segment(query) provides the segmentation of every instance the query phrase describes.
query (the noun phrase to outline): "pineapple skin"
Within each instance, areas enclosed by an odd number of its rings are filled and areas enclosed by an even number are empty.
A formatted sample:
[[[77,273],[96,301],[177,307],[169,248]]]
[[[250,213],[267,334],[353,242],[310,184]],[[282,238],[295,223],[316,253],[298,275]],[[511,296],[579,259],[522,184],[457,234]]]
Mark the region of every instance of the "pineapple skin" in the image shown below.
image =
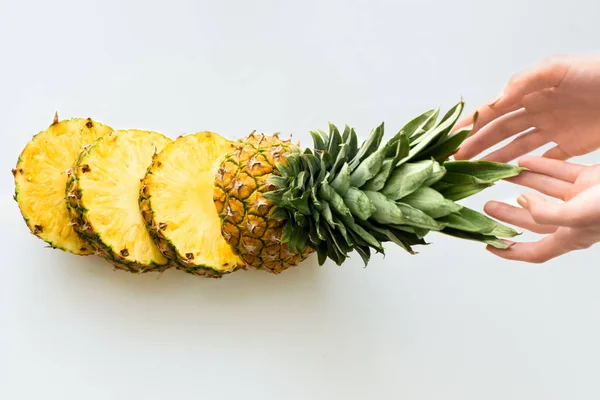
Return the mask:
[[[315,250],[307,246],[302,253],[291,252],[287,244],[281,241],[285,221],[274,216],[275,206],[262,195],[277,188],[268,181],[272,176],[280,175],[277,169],[277,163],[287,164],[284,155],[298,148],[288,140],[281,140],[277,134],[268,136],[254,132],[247,137],[231,144],[232,149],[223,159],[216,174],[213,200],[221,221],[221,234],[248,266],[275,274],[279,274],[287,269],[298,265]]]
[[[233,272],[246,269],[244,263],[220,235],[220,221],[212,203],[212,192],[213,178],[220,158],[229,146],[230,141],[213,132],[204,131],[179,137],[154,157],[152,163],[143,179],[139,197],[139,206],[147,229],[162,254],[173,262],[177,269],[196,276],[218,279]],[[185,248],[184,242],[194,241],[193,247]],[[187,206],[184,201],[193,199],[193,204]],[[169,195],[174,197],[165,200]],[[168,173],[163,172],[168,168]]]
[[[97,164],[88,165],[88,161],[90,154],[106,141],[116,140],[120,134],[125,139],[153,139],[155,144],[154,156],[171,140],[159,133],[132,129],[117,131],[99,139],[93,144],[85,148],[78,157],[72,168],[68,173],[69,177],[66,187],[67,208],[72,219],[70,223],[78,234],[93,250],[95,254],[103,258],[118,270],[134,273],[163,272],[175,265],[169,259],[163,257],[161,253],[151,261],[142,262],[135,259],[124,244],[116,248],[108,244],[103,234],[96,229],[89,217],[89,211],[83,203],[80,182],[82,175],[90,172],[92,168],[97,169]],[[140,212],[138,203],[136,209],[127,211],[134,214]],[[117,221],[122,218],[127,218],[123,215],[115,215],[114,220]],[[136,186],[136,194],[139,193],[140,185]],[[137,237],[138,242],[145,239]],[[148,233],[143,225],[143,232]],[[130,149],[131,153],[137,149]],[[150,137],[142,138],[148,134]],[[151,246],[156,246],[152,241]],[[114,162],[114,159],[107,162]],[[136,177],[141,181],[140,177]]]
[[[47,129],[36,134],[20,153],[16,166],[12,171],[15,187],[14,199],[17,203],[21,214],[31,233],[46,243],[51,248],[82,256],[93,255],[93,249],[80,237],[69,223],[70,219],[65,198],[65,186],[68,178],[65,172],[70,168],[84,147],[113,131],[111,127],[89,118],[73,118],[59,121],[57,113]]]

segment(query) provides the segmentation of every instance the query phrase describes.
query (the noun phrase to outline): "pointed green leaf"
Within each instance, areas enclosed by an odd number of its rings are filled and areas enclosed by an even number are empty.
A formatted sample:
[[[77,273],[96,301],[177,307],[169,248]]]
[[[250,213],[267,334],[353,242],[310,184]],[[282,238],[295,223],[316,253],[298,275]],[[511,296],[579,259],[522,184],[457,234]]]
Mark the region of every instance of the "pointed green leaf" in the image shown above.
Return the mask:
[[[401,224],[405,225],[414,226],[424,229],[432,230],[437,231],[443,229],[444,225],[432,218],[422,211],[407,204],[401,203],[397,203],[398,208],[401,210],[404,222]]]
[[[326,143],[321,134],[317,131],[310,131],[310,133],[313,139],[313,148],[317,150],[323,151],[326,150]]]
[[[370,259],[370,251],[369,247],[363,246],[358,246],[354,248],[356,249],[355,250],[359,255],[363,261],[363,262],[366,268]]]
[[[397,200],[411,193],[421,187],[432,174],[434,161],[432,160],[425,160],[412,163],[405,163],[398,167],[394,170],[385,186],[381,192],[389,198],[393,200]]]
[[[359,166],[362,161],[367,157],[378,149],[384,135],[384,125],[383,123],[373,130],[368,137],[363,143],[355,156],[350,163],[350,166],[352,171]]]
[[[480,242],[487,244],[499,249],[508,249],[511,245],[498,238],[492,236],[469,232],[459,230],[450,228],[446,228],[440,232],[449,236],[450,236],[462,239]]]
[[[332,188],[329,185],[326,180],[321,183],[321,187],[319,193],[321,197],[329,202],[333,210],[334,211],[341,215],[351,215],[350,211],[344,202],[342,197]]]
[[[478,179],[478,183],[490,183],[519,175],[524,169],[524,168],[508,164],[482,160],[473,161],[467,160],[461,160],[459,161],[449,161],[444,163],[444,166],[449,173],[456,173],[471,176]]]
[[[399,161],[399,165],[419,155],[422,150],[426,149],[429,144],[440,137],[444,136],[455,124],[462,111],[464,103],[462,101],[449,111],[450,114],[438,125],[433,129],[427,132],[421,137],[418,139],[418,143],[413,147],[411,149],[408,156]]]
[[[401,211],[398,207],[395,202],[389,199],[382,193],[370,191],[365,191],[365,193],[375,208],[371,218],[377,222],[384,224],[403,224],[405,221]]]
[[[347,159],[346,157],[348,149],[348,144],[344,143],[339,146],[340,147],[339,152],[335,161],[333,165],[330,169],[329,171],[331,175],[331,176],[335,176],[337,171],[338,171],[341,166],[344,165]]]
[[[357,234],[360,239],[379,251],[383,251],[383,248],[380,242],[371,234],[366,230],[359,224],[355,222],[352,218],[348,217],[342,217],[341,219],[346,226],[352,231]]]
[[[326,242],[321,242],[321,243],[317,248],[318,262],[321,267],[326,261],[327,259],[327,246]]]
[[[460,212],[446,216],[439,220],[447,225],[447,227],[469,232],[478,233],[491,236],[512,237],[519,235],[519,233],[510,227],[503,225],[484,215],[474,210],[464,207],[460,211]]]
[[[328,224],[333,227],[336,225],[333,219],[333,215],[331,211],[331,209],[328,202],[324,201],[322,201],[322,209],[320,213]]]
[[[437,190],[446,198],[453,201],[457,201],[469,197],[482,191],[485,189],[494,185],[492,182],[488,184],[484,183],[482,184],[475,184],[455,185],[451,185],[448,187],[441,188],[436,186],[436,190]]]
[[[341,196],[345,196],[349,189],[351,184],[351,180],[350,173],[351,173],[349,165],[346,162],[342,167],[335,178],[331,181],[330,186],[336,190]]]
[[[340,135],[339,131],[336,126],[329,122],[329,141],[327,151],[331,156],[333,162],[337,157],[340,150],[340,145],[342,141],[341,135]]]
[[[343,198],[344,202],[354,217],[360,220],[366,220],[372,215],[375,210],[375,208],[371,203],[369,199],[365,194],[365,193],[355,187],[351,187],[347,193]]]
[[[408,122],[401,130],[406,134],[408,138],[412,138],[417,135],[421,133],[430,129],[435,123],[439,114],[439,108],[435,108],[427,111]]]
[[[357,135],[353,127],[350,131],[350,136],[348,142],[347,160],[352,160],[356,157],[358,150],[358,140]]]
[[[471,129],[464,129],[447,136],[439,142],[421,153],[418,157],[418,159],[432,158],[439,162],[443,162],[456,152],[462,143],[470,135]]]
[[[437,191],[428,187],[421,187],[406,197],[402,198],[402,202],[420,210],[435,219],[460,211],[462,206],[453,202],[453,201],[446,199]]]
[[[371,154],[352,171],[351,176],[351,185],[359,188],[365,184],[370,179],[377,175],[377,174],[381,169],[382,164],[385,158],[385,154],[387,150],[387,146],[384,146]]]
[[[291,200],[290,202],[292,206],[300,212],[305,215],[309,215],[311,214],[309,206],[309,203],[310,191],[305,191],[300,198],[296,198]]]
[[[435,162],[434,161],[431,175],[427,178],[423,184],[423,186],[430,186],[436,183],[444,177],[447,171],[446,170],[444,166],[437,162]]]

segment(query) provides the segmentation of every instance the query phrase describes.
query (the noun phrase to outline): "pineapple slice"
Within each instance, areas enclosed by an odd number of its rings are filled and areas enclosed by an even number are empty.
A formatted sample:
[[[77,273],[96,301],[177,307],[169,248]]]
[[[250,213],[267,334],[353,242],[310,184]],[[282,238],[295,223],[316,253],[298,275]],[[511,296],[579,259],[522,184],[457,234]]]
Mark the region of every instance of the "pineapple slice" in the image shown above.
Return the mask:
[[[213,184],[220,160],[231,147],[231,142],[217,134],[209,132],[201,132],[180,137],[168,145],[154,159],[152,165],[143,181],[140,196],[141,209],[148,228],[164,255],[177,262],[178,268],[189,273],[208,277],[219,278],[238,269],[244,268],[244,264],[221,235],[220,220],[213,202]]]
[[[25,221],[31,232],[54,248],[79,255],[91,255],[92,249],[77,234],[69,223],[70,219],[65,200],[65,187],[67,180],[66,170],[70,169],[83,147],[95,142],[98,138],[111,132],[112,128],[90,119],[76,118],[59,122],[57,114],[54,121],[46,130],[39,133],[29,142],[20,154],[16,167],[13,171],[15,186],[15,198]]]
[[[153,156],[162,150],[172,140],[159,133],[137,130],[119,130],[99,139],[94,145],[81,153],[68,182],[67,191],[68,208],[76,231],[95,249],[96,253],[104,258],[118,269],[137,273],[168,269],[170,263],[160,252],[147,231],[139,209],[139,193],[142,179],[151,163]]]

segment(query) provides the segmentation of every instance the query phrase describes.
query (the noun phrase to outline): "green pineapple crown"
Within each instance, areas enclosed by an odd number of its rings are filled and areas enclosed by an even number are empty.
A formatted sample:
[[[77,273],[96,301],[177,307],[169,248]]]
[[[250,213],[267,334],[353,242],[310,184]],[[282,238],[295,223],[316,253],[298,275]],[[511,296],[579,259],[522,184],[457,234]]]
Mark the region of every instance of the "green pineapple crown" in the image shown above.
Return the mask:
[[[414,255],[413,245],[427,245],[424,238],[431,230],[463,239],[478,241],[500,248],[509,247],[501,238],[515,237],[518,232],[456,202],[492,186],[496,181],[518,175],[522,168],[506,164],[486,161],[448,161],[471,132],[470,127],[451,133],[464,107],[463,99],[438,120],[440,108],[430,110],[418,116],[402,127],[396,135],[383,144],[384,123],[375,128],[359,147],[355,130],[346,126],[341,134],[335,125],[329,123],[329,132],[311,131],[314,147],[286,154],[287,165],[283,163],[276,165],[280,175],[269,178],[276,190],[264,194],[275,206],[274,217],[286,220],[282,241],[287,242],[291,251],[303,251],[307,246],[316,249],[320,266],[329,258],[340,266],[352,251],[356,251],[367,265],[372,251],[384,254],[383,242],[393,242]]]

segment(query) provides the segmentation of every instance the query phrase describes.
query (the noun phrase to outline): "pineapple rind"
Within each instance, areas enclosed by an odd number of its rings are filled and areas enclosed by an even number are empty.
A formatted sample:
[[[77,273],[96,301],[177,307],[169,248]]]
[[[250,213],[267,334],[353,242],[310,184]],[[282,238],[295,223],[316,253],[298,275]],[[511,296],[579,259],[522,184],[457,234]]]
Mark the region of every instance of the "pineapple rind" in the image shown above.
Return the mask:
[[[178,269],[191,274],[212,278],[219,278],[240,269],[245,269],[245,265],[220,235],[220,222],[216,211],[212,203],[212,182],[218,161],[229,147],[230,141],[213,132],[199,132],[189,135],[181,136],[167,146],[155,156],[142,182],[139,199],[139,206],[147,228],[163,255],[176,263]],[[176,229],[170,226],[177,225]]]
[[[67,177],[64,171],[70,168],[83,147],[92,143],[98,138],[112,132],[112,128],[89,118],[75,118],[59,121],[57,115],[52,123],[46,130],[38,132],[21,152],[13,172],[15,185],[14,199],[18,204],[20,212],[31,233],[46,243],[50,247],[74,254],[84,256],[94,254],[86,242],[79,237],[71,225],[64,194]]]
[[[117,269],[133,273],[160,272],[173,267],[172,263],[159,252],[144,226],[137,201],[142,177],[151,161],[148,155],[159,151],[172,140],[159,133],[132,129],[117,131],[99,140],[81,153],[73,167],[66,189],[68,209],[72,218],[71,222],[78,233],[98,255],[105,259]],[[88,185],[106,185],[114,183],[116,188],[101,186],[103,196],[115,192],[121,195],[110,198],[111,211],[97,203],[98,196],[90,195],[86,197],[82,184],[82,178],[91,171],[101,169],[107,172],[107,168],[117,168],[104,180],[98,183],[93,179],[88,181]],[[120,198],[128,198],[135,195],[135,209],[131,209],[132,205],[128,202],[125,207],[114,209]],[[125,240],[126,230],[132,229],[138,233],[135,237],[135,241],[128,240],[134,248],[129,250]],[[109,211],[110,224],[94,223],[102,220],[102,213]],[[127,161],[119,157],[119,152],[127,148]],[[102,151],[106,157],[95,157],[98,151]],[[111,181],[118,173],[121,180]],[[142,245],[146,247],[146,252],[138,248]],[[119,174],[121,170],[125,175],[129,170],[130,176]],[[133,165],[122,165],[130,161]],[[140,216],[140,221],[136,221],[136,216]],[[138,169],[143,165],[143,172]]]
[[[291,267],[297,266],[315,250],[308,247],[299,252],[292,251],[288,245],[282,240],[284,221],[273,215],[277,208],[263,195],[276,187],[268,182],[271,177],[280,175],[277,169],[278,163],[287,164],[285,156],[298,148],[288,139],[282,141],[277,133],[269,136],[252,132],[249,136],[232,143],[232,147],[222,159],[215,175],[213,200],[222,224],[221,234],[248,266],[268,272],[278,274]]]

